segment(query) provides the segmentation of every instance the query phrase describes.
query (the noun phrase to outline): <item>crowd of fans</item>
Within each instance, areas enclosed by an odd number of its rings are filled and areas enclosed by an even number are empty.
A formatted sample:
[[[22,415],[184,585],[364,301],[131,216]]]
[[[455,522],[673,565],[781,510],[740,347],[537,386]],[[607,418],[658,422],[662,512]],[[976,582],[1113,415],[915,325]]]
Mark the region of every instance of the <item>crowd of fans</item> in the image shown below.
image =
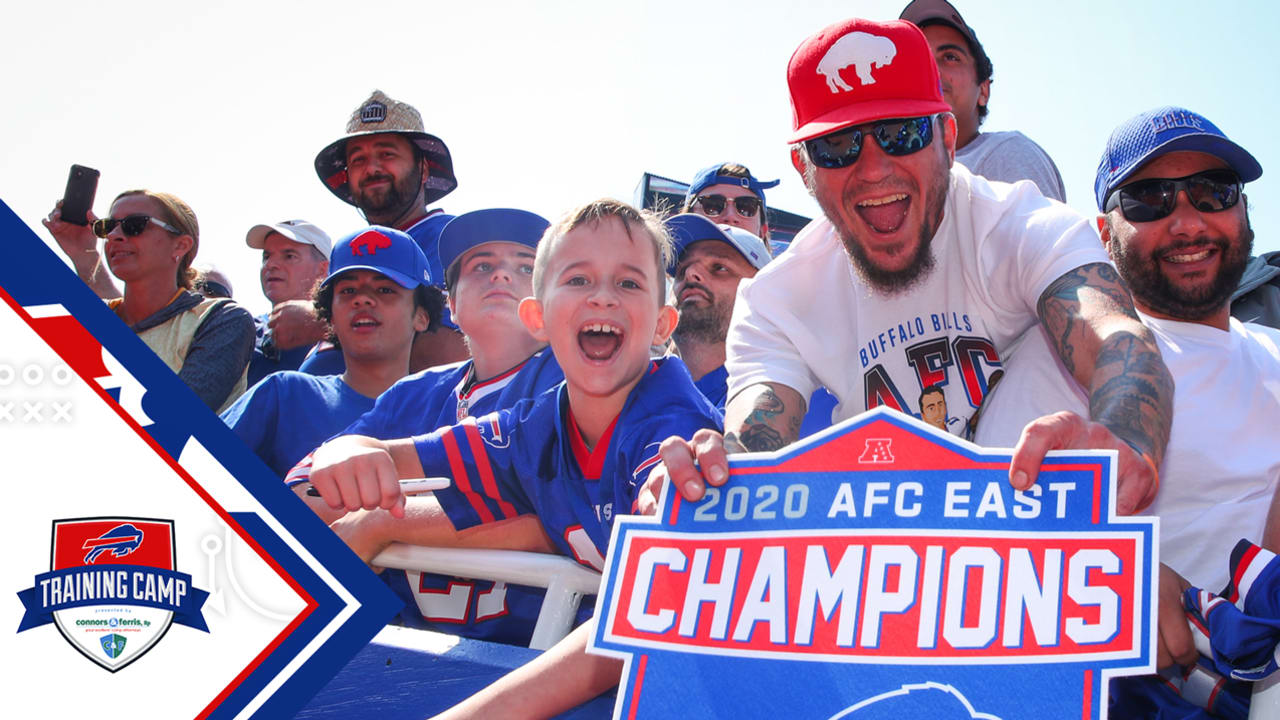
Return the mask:
[[[770,256],[765,183],[736,162],[711,164],[692,179],[684,205],[665,218],[610,199],[587,203],[552,222],[524,210],[493,207],[451,216],[433,205],[456,187],[451,153],[412,107],[376,91],[352,113],[344,134],[317,154],[319,180],[371,224],[337,241],[303,219],[256,225],[245,243],[262,254],[261,287],[273,310],[255,319],[231,300],[231,284],[214,269],[191,270],[200,239],[194,212],[173,194],[141,190],[122,193],[89,227],[64,223],[56,207],[45,223],[82,278],[360,555],[370,561],[392,541],[558,552],[600,570],[615,515],[651,511],[667,479],[690,501],[729,479],[725,453],[776,449],[872,407],[886,405],[955,435],[1015,450],[1009,482],[1026,490],[1048,449],[1103,448],[1119,453],[1119,512],[1161,516],[1161,595],[1167,607],[1188,584],[1219,591],[1231,545],[1241,537],[1273,550],[1280,546],[1280,517],[1272,517],[1280,462],[1272,437],[1280,423],[1280,252],[1254,258],[1243,187],[1263,172],[1256,160],[1200,113],[1166,106],[1120,122],[1102,153],[1095,187],[1096,223],[1066,207],[1061,176],[1044,150],[1019,132],[980,132],[992,90],[993,62],[954,7],[943,0],[914,0],[894,23],[847,20],[805,40],[787,68],[794,114],[792,161],[823,212],[777,257]],[[527,644],[542,593],[539,589],[388,570],[381,576],[406,601],[398,622],[488,640]],[[464,715],[549,714],[594,696],[618,682],[618,662],[586,654],[582,627],[558,647],[450,712]],[[1197,653],[1182,618],[1161,616],[1161,666],[1194,664]],[[400,478],[452,477],[449,489],[406,498]],[[1172,707],[1189,700],[1153,689],[1142,702]]]

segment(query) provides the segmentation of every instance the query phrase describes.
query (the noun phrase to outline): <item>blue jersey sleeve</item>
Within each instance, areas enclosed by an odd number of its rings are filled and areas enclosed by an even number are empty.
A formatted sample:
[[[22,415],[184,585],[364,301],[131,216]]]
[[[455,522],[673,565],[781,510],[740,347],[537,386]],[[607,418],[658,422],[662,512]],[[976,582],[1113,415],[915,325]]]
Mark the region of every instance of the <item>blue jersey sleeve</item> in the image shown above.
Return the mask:
[[[456,529],[462,529],[535,512],[534,506],[520,481],[520,473],[536,472],[537,463],[526,452],[526,443],[516,428],[529,422],[534,403],[523,402],[514,407],[478,418],[469,418],[462,423],[413,439],[425,476],[450,478],[453,485],[434,494]]]

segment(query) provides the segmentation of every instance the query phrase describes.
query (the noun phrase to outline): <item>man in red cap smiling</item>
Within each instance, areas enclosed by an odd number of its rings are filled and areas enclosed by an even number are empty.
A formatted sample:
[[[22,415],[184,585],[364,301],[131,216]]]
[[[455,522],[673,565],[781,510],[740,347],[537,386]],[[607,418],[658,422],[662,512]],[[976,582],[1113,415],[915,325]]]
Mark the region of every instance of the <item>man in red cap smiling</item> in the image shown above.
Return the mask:
[[[1070,208],[1048,201],[1031,186],[990,183],[954,162],[957,125],[942,94],[934,55],[919,28],[905,21],[878,22],[855,19],[830,26],[805,41],[791,58],[788,74],[794,117],[792,160],[824,213],[799,234],[788,252],[742,284],[727,340],[728,396],[725,437],[703,431],[691,443],[668,441],[663,454],[671,479],[689,500],[701,498],[704,480],[720,485],[727,477],[724,451],[772,451],[793,442],[809,395],[823,385],[840,400],[836,421],[882,405],[919,416],[913,404],[925,387],[940,387],[948,409],[947,430],[959,435],[981,403],[1012,342],[1039,322],[1063,363],[1090,394],[1091,419],[1066,414],[1039,418],[1024,429],[1010,469],[1011,483],[1020,490],[1032,485],[1046,450],[1070,447],[1116,448],[1120,455],[1117,510],[1130,514],[1152,502],[1158,485],[1156,470],[1168,441],[1172,383],[1150,332],[1138,320],[1128,291],[1118,278],[1088,221]],[[656,500],[656,477],[640,498],[642,510]]]

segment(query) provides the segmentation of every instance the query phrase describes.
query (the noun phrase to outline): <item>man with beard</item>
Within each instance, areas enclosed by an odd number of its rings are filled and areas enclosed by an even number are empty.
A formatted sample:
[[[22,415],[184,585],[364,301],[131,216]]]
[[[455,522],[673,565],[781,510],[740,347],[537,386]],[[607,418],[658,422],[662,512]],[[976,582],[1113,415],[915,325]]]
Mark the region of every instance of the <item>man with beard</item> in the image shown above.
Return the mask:
[[[667,271],[674,277],[673,294],[680,318],[672,339],[699,390],[714,405],[723,412],[727,391],[727,372],[724,366],[726,337],[739,281],[751,277],[771,259],[762,239],[746,230],[726,224],[715,224],[700,214],[684,213],[669,218],[665,223],[672,235],[675,253],[674,263]]]
[[[1131,118],[1113,131],[1098,169],[1095,186],[1102,240],[1131,291],[1142,321],[1152,330],[1175,381],[1172,428],[1166,456],[1160,468],[1161,492],[1146,512],[1161,517],[1162,597],[1173,610],[1167,619],[1162,611],[1160,667],[1191,662],[1197,657],[1176,595],[1189,584],[1217,593],[1227,584],[1231,550],[1240,538],[1278,550],[1275,538],[1264,537],[1268,514],[1280,481],[1280,453],[1274,444],[1280,421],[1280,331],[1231,318],[1231,298],[1250,257],[1253,237],[1241,184],[1258,179],[1263,171],[1256,160],[1203,116],[1180,107],[1162,107]],[[1009,444],[1026,418],[1053,411],[1087,412],[1087,396],[1055,367],[1048,341],[1037,332],[1009,359],[1007,376],[986,404],[974,438],[982,445]],[[1162,682],[1152,681],[1154,698]]]
[[[438,236],[451,217],[438,208],[429,210],[428,206],[456,188],[451,156],[442,140],[425,132],[420,113],[412,106],[394,100],[377,90],[350,115],[345,135],[327,146],[316,156],[315,167],[320,178],[336,197],[359,208],[369,224],[398,228],[413,237],[426,255],[435,287],[443,288],[444,271],[440,266]],[[446,311],[440,327],[433,327],[416,338],[410,366],[413,372],[433,366],[463,360],[469,356],[462,336]],[[319,374],[342,371],[340,367],[318,366],[311,362],[303,369]],[[341,353],[325,353],[324,358],[338,361]]]
[[[793,160],[824,213],[798,236],[786,253],[741,287],[726,343],[729,384],[725,437],[702,431],[689,443],[673,439],[664,444],[665,469],[686,499],[701,499],[705,480],[719,485],[727,479],[726,451],[773,451],[795,440],[808,395],[823,385],[841,400],[835,416],[841,420],[882,404],[909,414],[909,400],[931,384],[942,387],[949,412],[963,428],[980,403],[1008,345],[1038,322],[1045,327],[1062,362],[1090,393],[1091,420],[1055,416],[1037,419],[1025,428],[1010,467],[1010,481],[1017,490],[1030,488],[1046,450],[1073,447],[1115,448],[1119,457],[1118,511],[1131,514],[1152,502],[1157,486],[1156,470],[1167,441],[1172,384],[1149,331],[1138,321],[1132,302],[1086,220],[1066,206],[1048,201],[1029,184],[990,183],[953,163],[957,126],[942,96],[934,56],[920,29],[904,21],[881,23],[857,19],[835,24],[803,42],[787,68],[794,116]],[[639,499],[641,510],[654,510],[661,474],[656,472]]]

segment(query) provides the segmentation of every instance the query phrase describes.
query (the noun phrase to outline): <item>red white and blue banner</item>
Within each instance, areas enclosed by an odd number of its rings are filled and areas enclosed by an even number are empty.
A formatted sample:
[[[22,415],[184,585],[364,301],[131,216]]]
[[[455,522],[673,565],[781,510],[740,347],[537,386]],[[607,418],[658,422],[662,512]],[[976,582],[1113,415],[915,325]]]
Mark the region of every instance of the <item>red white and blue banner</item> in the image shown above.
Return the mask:
[[[8,707],[35,709],[44,717],[145,718],[276,718],[290,717],[383,626],[399,605],[392,594],[225,426],[6,206],[0,206],[0,339],[0,443],[8,502],[0,539],[7,551],[2,570],[10,625],[1,652]]]
[[[730,482],[693,504],[667,491],[657,518],[619,518],[611,544],[592,647],[627,661],[615,718],[703,717],[729,705],[737,720],[787,715],[810,718],[1105,718],[1109,677],[1154,671],[1157,532],[1153,517],[1117,517],[1114,511],[1114,453],[1053,453],[1030,491],[1016,493],[1008,483],[1008,451],[984,451],[900,413],[882,407],[773,454],[732,457]]]

